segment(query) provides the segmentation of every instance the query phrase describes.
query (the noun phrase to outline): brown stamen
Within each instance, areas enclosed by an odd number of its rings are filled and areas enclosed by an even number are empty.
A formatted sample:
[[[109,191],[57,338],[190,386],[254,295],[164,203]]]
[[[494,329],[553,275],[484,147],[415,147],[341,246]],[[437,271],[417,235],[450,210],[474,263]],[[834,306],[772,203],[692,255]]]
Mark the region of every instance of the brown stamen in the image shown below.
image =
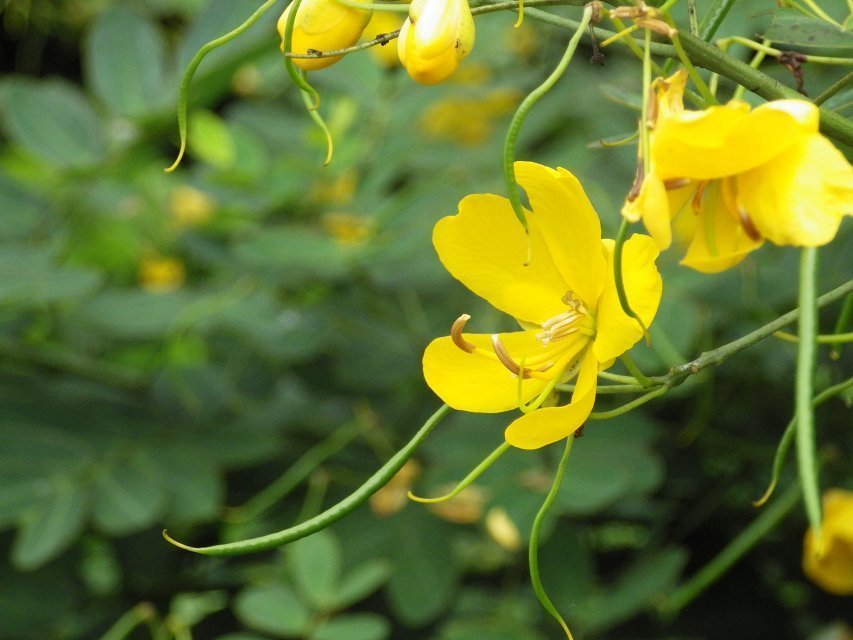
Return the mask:
[[[642,153],[638,153],[638,156],[636,170],[634,181],[626,198],[626,202],[634,202],[637,198],[639,196],[644,179],[644,163]]]
[[[706,181],[700,183],[694,195],[692,202],[692,207],[694,214],[699,215],[701,211],[703,197],[706,189],[709,183]]]
[[[530,376],[525,368],[522,376],[522,371],[520,367],[511,357],[502,342],[501,342],[499,334],[492,334],[491,337],[494,351],[499,361],[512,373],[517,376],[521,376],[525,378],[529,378]]]
[[[689,185],[692,181],[688,178],[672,178],[664,181],[664,186],[667,191],[671,191],[679,189]]]
[[[758,241],[762,239],[762,236],[755,226],[748,213],[745,209],[738,207],[737,211],[739,220],[742,227],[750,239],[754,241]]]
[[[455,345],[462,350],[468,353],[474,353],[476,346],[468,342],[462,337],[462,332],[464,328],[471,316],[467,314],[463,314],[452,324],[450,334],[452,340]]]

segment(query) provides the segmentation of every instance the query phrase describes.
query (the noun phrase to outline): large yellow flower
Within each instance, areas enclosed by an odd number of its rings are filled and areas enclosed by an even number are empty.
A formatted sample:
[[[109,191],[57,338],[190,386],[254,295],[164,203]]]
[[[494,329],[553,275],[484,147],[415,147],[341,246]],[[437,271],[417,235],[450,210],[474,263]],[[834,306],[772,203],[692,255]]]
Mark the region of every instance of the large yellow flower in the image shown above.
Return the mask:
[[[812,581],[828,592],[838,595],[853,595],[853,492],[840,489],[832,489],[825,492],[823,498],[823,516],[822,537],[820,548],[811,529],[805,534],[803,556],[803,570]]]
[[[606,368],[644,335],[638,323],[624,314],[617,297],[612,268],[613,241],[601,239],[600,222],[576,177],[564,169],[554,170],[534,163],[520,162],[516,164],[516,178],[526,192],[532,209],[528,214],[530,254],[525,233],[506,198],[488,194],[470,195],[460,202],[458,215],[445,217],[435,226],[433,241],[442,263],[455,278],[499,309],[515,317],[524,330],[490,335],[462,333],[468,315],[455,322],[450,336],[436,339],[426,349],[422,363],[427,384],[451,407],[465,411],[489,413],[507,411],[548,395],[555,384],[577,377],[570,404],[531,410],[510,424],[505,435],[508,443],[523,449],[535,449],[569,436],[583,424],[595,404],[597,371]],[[654,262],[659,252],[652,238],[637,233],[625,243],[623,254],[624,281],[632,307],[648,327],[660,302],[662,283]]]
[[[751,110],[749,105],[738,100],[700,111],[684,111],[682,97],[687,75],[682,71],[665,80],[655,81],[654,127],[650,134],[650,173],[643,181],[639,192],[629,197],[622,214],[632,222],[641,219],[663,250],[671,243],[670,220],[679,214],[691,217],[695,230],[683,264],[703,272],[718,272],[737,264],[750,252],[760,246],[765,238],[778,245],[819,246],[832,241],[844,215],[853,215],[853,169],[838,150],[818,132],[819,110],[813,103],[797,100],[775,100]]]

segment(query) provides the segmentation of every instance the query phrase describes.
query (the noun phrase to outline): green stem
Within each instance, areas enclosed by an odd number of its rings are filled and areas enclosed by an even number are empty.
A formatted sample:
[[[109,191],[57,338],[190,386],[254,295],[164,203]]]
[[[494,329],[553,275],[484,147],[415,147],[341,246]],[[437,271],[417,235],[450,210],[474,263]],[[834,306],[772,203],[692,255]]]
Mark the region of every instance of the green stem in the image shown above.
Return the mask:
[[[797,503],[799,495],[799,486],[795,484],[765,511],[764,511],[726,547],[704,567],[685,583],[664,599],[658,607],[659,612],[666,618],[674,617],[680,611],[713,584],[778,524]]]
[[[499,446],[482,461],[449,493],[439,497],[431,498],[424,498],[416,496],[410,491],[408,493],[408,498],[416,502],[429,504],[444,502],[451,499],[456,496],[473,483],[477,479],[498,459],[510,448],[509,443],[505,442]]]
[[[634,409],[652,400],[665,394],[669,391],[669,387],[665,386],[660,386],[647,393],[640,397],[612,410],[600,412],[591,412],[588,419],[595,420],[604,420],[614,418],[629,412]]]
[[[830,86],[814,99],[814,103],[818,105],[822,104],[841,91],[853,83],[853,72],[849,72],[839,80]]]
[[[672,368],[669,373],[663,376],[654,376],[650,379],[655,383],[676,386],[681,383],[688,377],[699,373],[706,368],[713,365],[718,365],[733,355],[770,336],[774,333],[796,321],[800,314],[800,309],[794,309],[744,336],[710,351],[704,353],[697,358],[691,361]],[[817,300],[817,307],[823,307],[844,297],[853,291],[853,278],[845,283],[821,296]]]
[[[235,542],[205,547],[193,547],[176,541],[164,531],[163,535],[166,540],[180,548],[204,555],[219,556],[242,555],[272,549],[305,537],[327,527],[345,516],[367,501],[369,497],[388,482],[414,454],[416,450],[429,434],[451,410],[447,405],[442,405],[425,423],[407,444],[403,447],[384,465],[348,497],[307,521],[284,530],[263,536]]]
[[[643,322],[630,306],[624,286],[622,274],[622,259],[623,247],[631,223],[627,219],[623,219],[615,241],[613,259],[614,278],[618,298],[623,311],[627,315],[635,320],[639,325],[648,342],[648,330]],[[642,131],[646,126],[644,116],[643,121],[640,125]]]
[[[652,380],[642,372],[633,360],[627,353],[623,353],[620,357],[620,359],[636,381],[642,386],[649,387],[653,385]]]
[[[796,432],[796,419],[794,418],[788,423],[775,453],[770,483],[762,496],[753,502],[753,506],[760,507],[771,497],[779,480],[787,453],[794,440]],[[853,376],[843,382],[826,389],[816,396],[812,402],[812,406],[816,407],[833,397],[853,386]]]
[[[848,294],[838,318],[834,329],[834,333],[839,334],[845,331],[853,314],[853,294]],[[842,344],[835,344],[830,351],[830,357],[834,360],[840,359],[842,348]]]
[[[818,344],[839,344],[853,342],[853,333],[850,332],[846,333],[819,335],[815,335],[815,342]],[[773,336],[787,342],[798,343],[800,339],[796,335],[780,331],[774,333]]]
[[[226,520],[233,522],[244,522],[255,518],[288,495],[307,478],[317,466],[339,451],[356,437],[361,432],[361,425],[357,422],[345,424],[327,438],[310,449],[291,465],[284,474],[243,505],[229,509],[226,514]]]
[[[178,156],[172,165],[164,170],[168,172],[174,171],[180,163],[186,150],[188,122],[187,112],[189,91],[193,77],[199,65],[210,52],[232,40],[247,30],[265,14],[278,0],[266,0],[246,21],[228,33],[203,45],[191,60],[184,73],[180,86],[178,104],[178,118],[180,145]]]
[[[596,395],[603,395],[628,394],[635,393],[641,393],[646,392],[649,388],[636,384],[616,384],[614,385],[601,385],[596,387]],[[575,388],[575,384],[564,384],[555,386],[557,390],[563,392],[573,392]]]
[[[796,443],[799,474],[807,515],[816,539],[820,541],[821,531],[821,509],[819,484],[817,474],[815,435],[814,430],[814,413],[812,405],[816,352],[815,337],[817,333],[817,321],[816,287],[818,260],[818,249],[813,247],[802,248],[800,268],[799,321],[799,336],[795,394]]]
[[[572,635],[567,625],[547,594],[541,581],[538,559],[538,551],[541,528],[559,491],[575,437],[571,436],[567,440],[563,454],[557,468],[554,480],[546,497],[535,517],[531,530],[529,545],[529,567],[532,585],[537,597],[545,610],[559,623],[568,638],[572,640]]]
[[[565,71],[572,59],[576,49],[592,17],[592,7],[585,7],[581,20],[564,53],[559,63],[546,80],[526,96],[512,118],[505,140],[503,151],[503,166],[505,183],[511,205],[520,223],[527,231],[527,222],[520,199],[520,190],[515,177],[514,168],[517,139],[522,125],[529,111],[542,96],[549,91]]]
[[[151,621],[157,617],[156,611],[152,605],[146,602],[137,605],[122,615],[107,631],[101,638],[101,640],[123,640],[137,627],[141,624]]]
[[[679,59],[684,66],[691,80],[696,87],[705,102],[705,106],[710,106],[718,104],[716,98],[710,90],[708,86],[699,74],[692,62],[686,53],[681,42],[678,31],[675,31],[670,37]]]

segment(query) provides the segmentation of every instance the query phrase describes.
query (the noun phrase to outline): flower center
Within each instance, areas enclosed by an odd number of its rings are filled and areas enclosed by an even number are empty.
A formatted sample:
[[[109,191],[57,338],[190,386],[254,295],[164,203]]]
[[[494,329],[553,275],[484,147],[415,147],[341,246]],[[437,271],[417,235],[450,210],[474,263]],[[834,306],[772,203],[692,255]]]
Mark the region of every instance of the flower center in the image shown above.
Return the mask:
[[[537,339],[545,346],[564,338],[579,331],[590,336],[595,335],[595,321],[578,296],[572,291],[567,291],[561,300],[568,308],[565,312],[559,314],[545,321],[541,326],[542,331],[536,334]]]

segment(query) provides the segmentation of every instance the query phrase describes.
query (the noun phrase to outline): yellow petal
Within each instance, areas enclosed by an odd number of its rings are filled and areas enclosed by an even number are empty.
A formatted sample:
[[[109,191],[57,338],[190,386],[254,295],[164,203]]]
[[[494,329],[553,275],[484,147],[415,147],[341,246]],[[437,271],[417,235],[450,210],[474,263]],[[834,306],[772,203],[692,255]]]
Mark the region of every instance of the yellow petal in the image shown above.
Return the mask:
[[[626,201],[622,209],[623,216],[630,221],[635,222],[642,219],[645,226],[661,250],[665,250],[670,246],[672,238],[671,229],[671,215],[669,195],[663,182],[658,175],[653,172],[643,182],[638,196],[632,201]]]
[[[810,103],[793,99],[768,103],[750,112],[747,104],[738,101],[701,111],[684,111],[672,117],[658,119],[652,142],[652,159],[663,179],[682,177],[705,180],[729,176],[758,167],[782,153],[793,144],[817,131],[818,121],[818,108]]]
[[[818,542],[812,530],[808,530],[804,539],[803,558],[803,570],[810,579],[826,591],[840,596],[853,595],[853,493],[842,489],[830,489],[824,493],[823,500],[824,509],[822,539]]]
[[[853,169],[841,153],[823,136],[815,134],[800,140],[775,159],[754,170],[738,176],[738,203],[749,215],[757,229],[770,241],[779,245],[822,246],[834,238],[843,216],[853,214]]]
[[[651,324],[659,305],[662,293],[662,280],[655,264],[659,251],[653,239],[645,235],[635,234],[623,244],[622,264],[623,282],[630,306],[647,327]],[[593,347],[596,358],[602,362],[615,358],[624,353],[643,337],[643,332],[637,321],[623,312],[617,295],[612,265],[614,242],[610,240],[603,240],[607,257],[608,283],[600,299],[596,320],[596,336]]]
[[[605,276],[605,263],[600,247],[601,229],[599,219],[577,178],[563,168],[553,169],[532,162],[516,162],[515,167],[516,180],[526,192],[533,211],[528,217],[542,232],[554,263],[570,289],[581,298],[589,308],[593,308],[604,286]]]
[[[535,224],[530,227],[531,261],[525,266],[527,255],[527,241],[523,228],[515,216],[507,199],[488,194],[466,196],[459,204],[459,214],[441,219],[436,225],[433,234],[433,241],[441,261],[450,273],[472,291],[485,299],[497,308],[521,320],[539,324],[566,309],[560,300],[566,290],[566,284],[556,269],[544,239]]]
[[[442,400],[455,409],[472,412],[495,413],[517,408],[519,404],[518,378],[496,359],[475,353],[467,353],[455,345],[449,336],[433,340],[425,351],[423,358],[424,377],[428,385]],[[530,358],[550,353],[560,356],[560,350],[552,346],[548,348],[542,346],[532,331],[499,334],[506,349],[520,362],[522,354],[528,354]],[[536,378],[522,379],[521,402],[528,402],[542,392],[549,380]],[[490,335],[464,333],[463,339],[483,350],[484,354],[494,353]],[[555,368],[554,375],[559,373]]]
[[[505,440],[513,446],[523,449],[536,449],[560,440],[569,436],[582,426],[592,410],[595,400],[598,363],[591,349],[583,356],[571,402],[566,406],[541,408],[517,419],[508,426],[505,433]]]
[[[749,237],[737,217],[737,212],[731,210],[731,203],[727,203],[724,191],[728,183],[717,181],[708,185],[702,197],[702,205],[697,217],[693,239],[681,264],[705,273],[716,273],[735,266],[750,252],[762,245],[762,240],[754,240]],[[696,215],[686,211],[683,215]]]
[[[414,43],[422,57],[427,58],[436,57],[445,51],[454,47],[461,14],[460,0],[426,0],[423,4],[420,14],[417,18],[413,31]]]

